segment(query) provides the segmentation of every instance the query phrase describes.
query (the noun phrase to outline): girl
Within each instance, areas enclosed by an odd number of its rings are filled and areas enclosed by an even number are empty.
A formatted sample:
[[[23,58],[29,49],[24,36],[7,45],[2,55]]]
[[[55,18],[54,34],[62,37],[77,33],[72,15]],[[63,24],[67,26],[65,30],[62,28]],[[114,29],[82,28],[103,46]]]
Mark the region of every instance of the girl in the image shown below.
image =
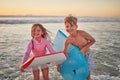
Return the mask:
[[[67,16],[69,17],[65,17],[64,22],[66,31],[67,31],[69,35],[65,42],[64,50],[66,53],[68,45],[71,44],[78,46],[79,50],[84,54],[88,64],[89,68],[89,74],[90,72],[90,70],[93,69],[94,63],[93,64],[92,52],[90,50],[90,46],[94,44],[95,43],[95,39],[89,34],[86,32],[81,30],[77,30],[78,27],[77,22],[77,18],[72,16]],[[88,80],[90,80],[90,74],[89,75],[87,79]]]
[[[47,40],[48,36],[47,30],[40,24],[34,24],[31,29],[31,33],[32,39],[29,43],[27,49],[23,58],[22,64],[23,63],[28,59],[28,58],[30,54],[31,50],[32,50],[34,56],[41,56],[45,54],[46,52],[46,47],[49,51],[49,52],[53,53],[54,51],[51,46],[49,41]],[[43,69],[42,67],[42,71],[44,80],[49,80],[49,74],[48,76],[49,70],[50,69],[46,66],[45,68],[45,65]],[[33,72],[34,80],[40,80],[39,75],[39,68],[38,67],[34,67],[33,70]]]

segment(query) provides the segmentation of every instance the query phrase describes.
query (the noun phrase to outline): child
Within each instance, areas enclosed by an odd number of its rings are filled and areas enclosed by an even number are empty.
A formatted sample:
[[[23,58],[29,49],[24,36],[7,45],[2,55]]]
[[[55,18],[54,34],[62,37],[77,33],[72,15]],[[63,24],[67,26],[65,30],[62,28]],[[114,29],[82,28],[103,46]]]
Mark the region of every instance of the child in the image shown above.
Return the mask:
[[[23,63],[24,63],[28,58],[30,54],[31,50],[32,50],[34,56],[41,56],[45,54],[46,52],[46,47],[49,51],[49,52],[53,53],[54,51],[50,44],[51,43],[47,40],[48,36],[47,30],[40,24],[34,24],[31,29],[31,33],[32,39],[29,43],[27,49],[23,58],[22,64]],[[48,76],[49,70],[49,69],[47,66],[43,68],[42,71],[44,80],[49,80],[49,74]],[[33,72],[34,80],[40,80],[39,75],[39,69],[40,68],[37,67],[33,68]],[[21,71],[23,71],[22,69]]]
[[[68,45],[71,44],[78,46],[78,47],[83,54],[85,55],[89,68],[89,75],[87,79],[88,80],[90,80],[90,71],[93,67],[94,63],[93,64],[92,53],[90,50],[90,46],[94,44],[95,43],[95,39],[89,34],[86,32],[81,30],[77,30],[78,27],[77,22],[77,18],[72,16],[67,16],[69,17],[65,17],[64,21],[66,32],[68,32],[69,35],[65,42],[64,50],[66,53]]]

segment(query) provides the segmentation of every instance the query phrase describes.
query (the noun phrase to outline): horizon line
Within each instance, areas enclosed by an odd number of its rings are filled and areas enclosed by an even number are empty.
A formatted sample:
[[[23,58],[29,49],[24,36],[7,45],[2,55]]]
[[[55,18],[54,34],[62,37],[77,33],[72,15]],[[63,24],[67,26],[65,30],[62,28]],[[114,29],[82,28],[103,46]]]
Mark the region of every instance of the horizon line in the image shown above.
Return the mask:
[[[0,15],[0,17],[40,17],[41,16],[41,17],[65,17],[65,15],[30,15],[28,14],[28,15]],[[75,16],[75,17],[98,17],[99,18],[99,17],[102,18],[103,17],[103,18],[120,18],[120,16],[117,17],[117,16]],[[74,15],[73,16],[74,16]]]

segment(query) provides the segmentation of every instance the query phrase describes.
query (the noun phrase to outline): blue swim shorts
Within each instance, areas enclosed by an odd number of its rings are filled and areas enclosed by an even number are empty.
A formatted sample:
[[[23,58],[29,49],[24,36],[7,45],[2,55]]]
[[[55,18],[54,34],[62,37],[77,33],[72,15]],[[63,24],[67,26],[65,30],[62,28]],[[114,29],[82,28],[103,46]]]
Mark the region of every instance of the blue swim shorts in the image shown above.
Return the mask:
[[[88,64],[89,70],[90,71],[94,69],[94,61],[93,54],[90,50],[90,52],[86,52],[86,54],[84,55]]]

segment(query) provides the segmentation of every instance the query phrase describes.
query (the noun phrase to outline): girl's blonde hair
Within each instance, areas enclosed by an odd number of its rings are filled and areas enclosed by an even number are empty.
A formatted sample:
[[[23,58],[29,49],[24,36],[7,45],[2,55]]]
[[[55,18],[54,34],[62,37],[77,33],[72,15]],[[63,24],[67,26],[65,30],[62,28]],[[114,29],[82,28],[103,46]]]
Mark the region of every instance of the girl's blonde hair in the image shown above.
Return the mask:
[[[76,25],[77,25],[77,18],[71,15],[68,16],[64,18],[64,23],[68,22],[69,23],[72,25],[72,23]]]
[[[33,39],[34,37],[35,30],[38,26],[42,31],[43,33],[42,36],[44,38],[48,38],[49,36],[46,28],[42,27],[44,26],[40,24],[33,24],[32,28],[31,29],[31,35]]]
[[[50,43],[52,43],[51,40],[50,36],[47,34],[51,32],[47,31],[47,29],[42,26],[44,25],[38,24],[33,24],[32,28],[31,29],[31,34],[32,38],[34,38],[35,29],[38,27],[42,30],[43,34],[42,33],[42,37],[47,39]],[[32,48],[34,49],[33,39],[32,40]]]

